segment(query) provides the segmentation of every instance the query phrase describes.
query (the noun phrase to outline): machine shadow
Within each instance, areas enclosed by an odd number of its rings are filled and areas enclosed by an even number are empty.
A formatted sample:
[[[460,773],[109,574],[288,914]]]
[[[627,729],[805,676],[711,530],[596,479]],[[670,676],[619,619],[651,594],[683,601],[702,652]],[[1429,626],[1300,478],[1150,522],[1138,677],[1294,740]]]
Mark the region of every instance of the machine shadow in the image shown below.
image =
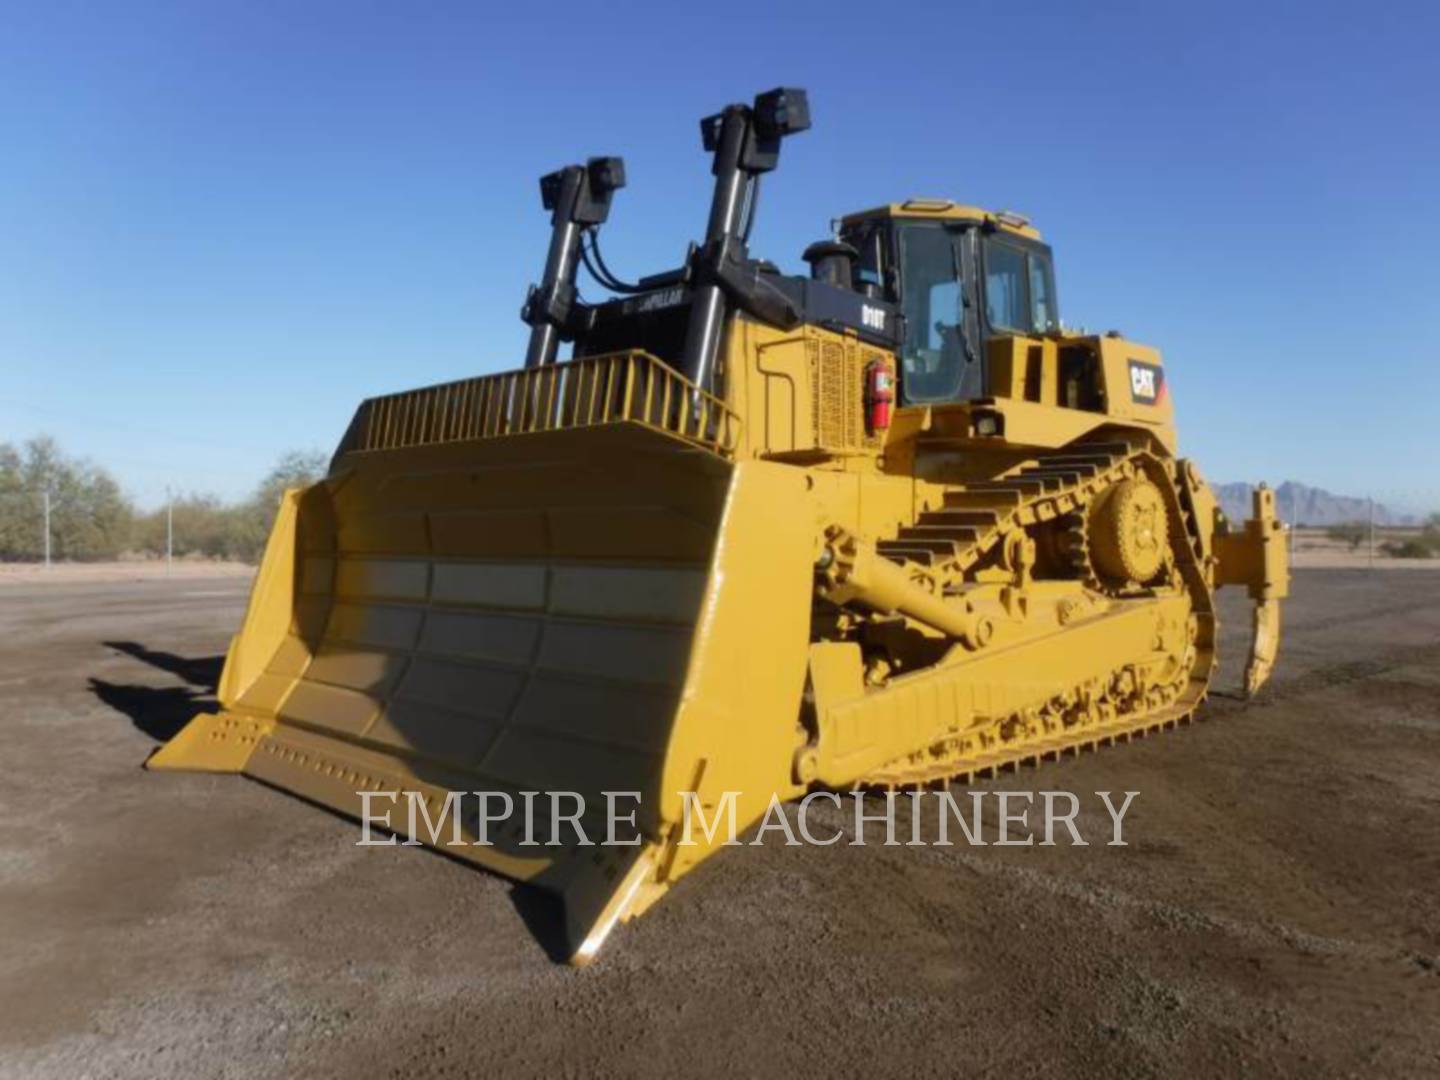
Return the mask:
[[[177,676],[190,685],[161,687],[138,684],[123,684],[92,677],[88,680],[90,691],[104,704],[126,715],[139,731],[158,742],[166,742],[175,736],[197,713],[214,710],[218,704],[214,696],[224,662],[224,655],[188,658],[171,653],[150,650],[138,643],[126,641],[105,641],[104,645],[140,660],[169,674]]]
[[[221,655],[201,657],[183,657],[173,653],[151,650],[138,643],[129,641],[104,641],[102,645],[124,653],[166,672],[177,676],[192,685],[213,693],[218,685],[225,657]]]
[[[549,960],[557,964],[566,965],[572,952],[566,928],[564,904],[560,897],[537,887],[520,883],[510,890],[510,900],[534,941],[542,948]]]

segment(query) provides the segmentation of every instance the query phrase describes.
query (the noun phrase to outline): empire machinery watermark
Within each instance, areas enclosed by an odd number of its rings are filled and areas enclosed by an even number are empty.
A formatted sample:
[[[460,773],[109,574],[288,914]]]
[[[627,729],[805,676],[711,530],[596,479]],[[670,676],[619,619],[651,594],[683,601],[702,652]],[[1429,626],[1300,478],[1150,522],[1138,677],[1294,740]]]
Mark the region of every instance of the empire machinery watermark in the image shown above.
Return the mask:
[[[737,811],[743,792],[729,791],[705,803],[696,792],[681,792],[680,846],[803,845],[968,846],[1089,846],[1091,842],[1124,847],[1124,820],[1139,792],[1094,791],[1091,821],[1101,822],[1097,811],[1104,810],[1103,828],[1087,840],[1076,823],[1082,816],[1082,796],[1068,791],[924,791],[868,796],[861,792],[814,791],[795,803],[772,796],[752,835]],[[419,791],[357,791],[361,805],[361,847],[390,845],[555,847],[560,846],[639,846],[645,838],[638,822],[643,796],[636,791],[602,792],[603,806],[590,805],[583,794],[571,791],[451,791],[442,799]]]

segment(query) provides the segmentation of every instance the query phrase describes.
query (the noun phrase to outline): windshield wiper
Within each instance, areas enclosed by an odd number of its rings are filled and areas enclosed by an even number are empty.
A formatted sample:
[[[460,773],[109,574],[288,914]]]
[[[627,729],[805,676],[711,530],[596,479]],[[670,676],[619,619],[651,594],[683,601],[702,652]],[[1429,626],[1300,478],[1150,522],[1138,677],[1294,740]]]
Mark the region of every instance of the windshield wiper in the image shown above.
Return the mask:
[[[953,235],[951,244],[952,268],[957,285],[960,299],[959,321],[959,335],[967,364],[977,362],[978,353],[971,336],[971,321],[968,317],[968,310],[972,304],[966,287],[959,248],[964,237],[964,233]]]

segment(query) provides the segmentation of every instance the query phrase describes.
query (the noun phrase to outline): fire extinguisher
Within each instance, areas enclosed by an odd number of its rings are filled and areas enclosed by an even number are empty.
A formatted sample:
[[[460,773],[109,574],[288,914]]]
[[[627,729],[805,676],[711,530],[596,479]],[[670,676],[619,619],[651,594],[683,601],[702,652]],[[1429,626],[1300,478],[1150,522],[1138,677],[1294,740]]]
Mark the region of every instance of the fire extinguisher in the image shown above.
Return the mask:
[[[883,361],[875,360],[867,366],[865,374],[865,393],[867,408],[867,425],[872,433],[886,430],[890,426],[894,396],[894,379],[890,366]]]

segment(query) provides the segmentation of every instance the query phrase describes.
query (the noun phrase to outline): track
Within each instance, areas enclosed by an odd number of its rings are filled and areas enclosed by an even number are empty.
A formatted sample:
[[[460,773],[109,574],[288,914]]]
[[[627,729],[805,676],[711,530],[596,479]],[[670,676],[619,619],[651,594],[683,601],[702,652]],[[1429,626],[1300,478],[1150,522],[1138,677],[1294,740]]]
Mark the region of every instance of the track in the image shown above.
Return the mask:
[[[894,762],[862,778],[856,786],[901,789],[964,783],[1022,765],[1036,765],[1126,742],[1188,723],[1202,704],[1215,669],[1216,618],[1212,589],[1201,561],[1198,526],[1177,463],[1138,440],[1079,445],[1043,455],[1009,475],[947,491],[944,508],[923,513],[916,523],[876,547],[895,562],[912,562],[952,583],[962,581],[976,567],[988,561],[1011,559],[1006,547],[1029,527],[1060,520],[1084,520],[1084,513],[1104,491],[1130,477],[1145,476],[1160,490],[1165,501],[1174,564],[1171,588],[1151,591],[1187,595],[1190,603],[1190,647],[1179,674],[1157,685],[1148,681],[1138,659],[1106,677],[1077,684],[1041,707],[994,720],[987,730],[967,732],[938,753],[933,749]],[[1086,587],[1100,587],[1091,577]]]

